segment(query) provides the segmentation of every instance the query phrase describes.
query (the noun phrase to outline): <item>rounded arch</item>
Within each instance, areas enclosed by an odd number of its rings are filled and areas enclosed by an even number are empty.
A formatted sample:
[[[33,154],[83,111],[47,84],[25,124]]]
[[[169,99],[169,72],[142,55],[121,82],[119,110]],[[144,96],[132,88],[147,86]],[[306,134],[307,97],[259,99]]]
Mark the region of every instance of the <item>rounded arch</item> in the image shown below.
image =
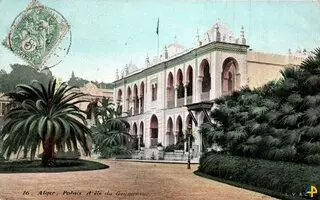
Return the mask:
[[[167,87],[172,88],[170,87],[174,87],[173,86],[174,81],[172,72],[169,72],[167,79]]]
[[[139,127],[139,132],[140,138],[139,136],[140,140],[140,147],[142,143],[143,145],[144,143],[144,125],[143,121],[141,121]]]
[[[185,90],[183,82],[183,74],[181,69],[178,69],[177,74],[177,80],[176,85],[178,86],[177,90],[178,88],[177,92],[177,96],[178,100],[180,98],[184,98],[185,94]]]
[[[134,84],[134,96],[137,97],[138,97],[138,89],[137,84]]]
[[[183,124],[181,116],[179,115],[176,120],[176,131],[182,131],[182,126]]]
[[[202,79],[202,92],[209,92],[211,88],[211,80],[210,67],[209,63],[207,59],[203,59],[200,65],[200,76],[204,77]]]
[[[186,81],[188,82],[192,81],[193,71],[193,69],[191,65],[189,65],[186,72]]]
[[[145,86],[143,80],[140,85],[140,113],[143,113],[144,111],[144,90]]]
[[[171,117],[169,117],[167,121],[167,132],[172,132],[173,130],[173,121]]]
[[[189,126],[192,128],[192,124],[193,126],[192,121],[193,123],[191,115],[189,113],[186,118],[186,127],[190,127]]]
[[[171,117],[169,117],[167,121],[167,129],[166,142],[167,140],[166,144],[169,145],[173,145],[174,143],[173,127],[173,121]]]
[[[156,115],[153,114],[150,121],[150,128],[158,128],[158,120],[156,116]]]
[[[132,94],[131,89],[131,88],[130,85],[127,89],[127,97],[130,98],[131,96],[131,92]]]
[[[177,80],[176,84],[178,85],[183,84],[183,74],[181,69],[179,68],[177,72]]]
[[[225,59],[222,66],[222,78],[221,82],[222,86],[222,93],[223,95],[228,94],[240,88],[240,77],[238,63],[233,57],[229,57]]]
[[[200,70],[199,75],[203,77],[204,77],[204,76],[206,72],[209,73],[210,73],[210,67],[208,59],[203,59],[200,64]]]
[[[138,150],[138,145],[139,147],[138,142],[138,136],[137,131],[138,133],[137,125],[134,121],[132,128],[132,145],[133,149]]]
[[[189,65],[186,72],[186,76],[187,88],[187,96],[192,96],[193,92],[193,68]]]
[[[122,98],[122,90],[120,88],[118,91],[117,98],[120,102]]]
[[[132,135],[136,135],[135,136],[137,135],[138,128],[137,130],[137,125],[135,122],[132,127]]]
[[[152,115],[150,122],[150,147],[156,147],[158,142],[158,120],[156,116],[157,115]]]
[[[174,100],[174,80],[173,75],[170,71],[167,77],[167,101],[169,102],[168,105],[169,107],[170,102],[173,102]]]
[[[143,80],[140,85],[140,96],[144,96],[144,90],[145,86]]]
[[[144,132],[144,125],[143,121],[141,121],[139,127],[139,134],[143,136]]]
[[[177,144],[179,144],[181,149],[180,149],[181,151],[184,147],[183,141],[184,137],[183,128],[183,122],[181,116],[179,115],[176,120],[176,124],[177,138]]]

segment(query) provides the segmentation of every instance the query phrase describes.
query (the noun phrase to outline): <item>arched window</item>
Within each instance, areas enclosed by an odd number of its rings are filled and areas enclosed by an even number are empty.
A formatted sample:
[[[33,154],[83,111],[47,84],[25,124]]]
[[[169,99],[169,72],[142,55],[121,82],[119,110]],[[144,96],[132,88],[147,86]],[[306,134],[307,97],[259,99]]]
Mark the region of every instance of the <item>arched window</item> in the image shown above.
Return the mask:
[[[183,133],[183,124],[181,116],[178,116],[177,120],[176,121],[176,130],[178,133],[177,144],[178,144],[180,148],[178,149],[183,150],[184,146],[183,145],[184,134]]]
[[[142,82],[140,86],[140,105],[141,109],[140,107],[140,113],[143,113],[144,111],[144,82]]]
[[[187,73],[187,84],[188,82],[187,89],[187,96],[192,96],[193,92],[193,70],[191,66],[188,66]]]
[[[133,142],[132,140],[132,145],[133,149],[138,150],[138,140],[137,133],[138,129],[137,131],[137,126],[135,122],[133,125],[133,127],[132,132],[133,130],[132,136]]]
[[[185,88],[184,90],[183,79],[183,74],[181,69],[179,69],[177,73],[177,83],[178,89],[177,94],[177,98],[184,98]]]
[[[202,92],[209,92],[211,88],[211,82],[210,67],[208,62],[205,58],[201,63],[200,68],[201,66],[203,78],[202,83]]]
[[[132,88],[128,87],[127,92],[127,111],[129,116],[133,115],[132,114],[132,108],[130,104],[131,104],[131,92],[132,94],[131,89]]]
[[[139,101],[138,92],[138,88],[136,84],[134,86],[134,114],[138,114],[139,112]]]
[[[143,144],[144,138],[144,124],[141,120],[139,130],[140,140],[140,144]]]
[[[169,101],[173,101],[174,99],[174,88],[173,84],[174,82],[172,73],[171,72],[168,74],[167,83],[167,100]]]
[[[156,116],[157,115],[152,115],[150,125],[150,147],[156,147],[158,142],[158,120]]]
[[[235,59],[231,58],[227,58],[224,62],[223,64],[222,81],[222,94],[225,95],[230,93],[234,91],[239,87],[237,83],[238,80],[239,82],[240,74],[237,74],[237,63]]]
[[[167,145],[171,145],[174,144],[174,140],[173,129],[173,122],[171,117],[169,117],[167,124]]]
[[[153,84],[152,85],[152,101],[156,101],[157,99],[157,84],[155,83]]]
[[[118,102],[121,102],[122,98],[122,90],[120,89],[118,90],[118,94],[117,98]]]

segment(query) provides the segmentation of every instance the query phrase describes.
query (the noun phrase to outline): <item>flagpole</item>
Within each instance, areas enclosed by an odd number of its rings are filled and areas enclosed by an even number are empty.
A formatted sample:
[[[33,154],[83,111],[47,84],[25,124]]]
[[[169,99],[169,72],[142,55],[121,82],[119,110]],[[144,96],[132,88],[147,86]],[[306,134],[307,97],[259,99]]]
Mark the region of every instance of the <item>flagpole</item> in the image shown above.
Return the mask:
[[[157,55],[159,59],[159,34],[156,36],[158,37],[157,40]]]
[[[156,31],[157,35],[157,59],[159,59],[159,18],[158,16],[157,27]]]

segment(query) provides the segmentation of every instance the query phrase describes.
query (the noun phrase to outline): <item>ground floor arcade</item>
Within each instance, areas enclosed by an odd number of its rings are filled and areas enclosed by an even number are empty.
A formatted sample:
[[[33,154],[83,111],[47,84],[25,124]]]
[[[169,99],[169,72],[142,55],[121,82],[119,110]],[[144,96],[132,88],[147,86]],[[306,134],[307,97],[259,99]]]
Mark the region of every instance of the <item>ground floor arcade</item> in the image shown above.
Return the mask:
[[[130,125],[130,133],[133,137],[135,141],[134,149],[139,150],[142,143],[146,149],[151,149],[156,148],[160,143],[164,148],[168,146],[176,145],[176,148],[185,152],[189,152],[188,144],[187,135],[190,131],[192,139],[190,143],[190,148],[191,146],[193,152],[197,154],[203,151],[202,140],[202,136],[199,132],[200,125],[207,120],[207,119],[203,110],[199,110],[191,111],[191,114],[186,107],[181,107],[179,108],[169,109],[158,112],[152,113],[146,113],[139,115],[126,118]]]

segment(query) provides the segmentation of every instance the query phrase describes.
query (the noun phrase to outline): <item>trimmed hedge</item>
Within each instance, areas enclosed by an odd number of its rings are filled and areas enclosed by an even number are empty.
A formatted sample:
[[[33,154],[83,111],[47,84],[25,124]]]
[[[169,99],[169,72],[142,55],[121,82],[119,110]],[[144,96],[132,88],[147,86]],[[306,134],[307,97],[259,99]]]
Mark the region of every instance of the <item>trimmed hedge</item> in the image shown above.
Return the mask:
[[[256,187],[268,189],[277,192],[291,196],[299,196],[304,194],[306,187],[312,185],[316,186],[319,191],[320,185],[320,166],[315,166],[285,162],[278,162],[266,160],[262,160],[242,157],[238,157],[214,152],[208,152],[201,157],[200,162],[199,171],[208,175],[245,184],[251,185]]]
[[[43,167],[41,164],[41,160],[29,161],[31,160],[10,161],[0,162],[0,174],[3,173],[36,173],[47,172],[45,173],[54,172],[60,172],[77,171],[81,171],[96,170],[109,168],[109,166],[103,164],[103,163],[86,160],[71,160],[61,159],[56,161],[56,166],[52,167]]]

